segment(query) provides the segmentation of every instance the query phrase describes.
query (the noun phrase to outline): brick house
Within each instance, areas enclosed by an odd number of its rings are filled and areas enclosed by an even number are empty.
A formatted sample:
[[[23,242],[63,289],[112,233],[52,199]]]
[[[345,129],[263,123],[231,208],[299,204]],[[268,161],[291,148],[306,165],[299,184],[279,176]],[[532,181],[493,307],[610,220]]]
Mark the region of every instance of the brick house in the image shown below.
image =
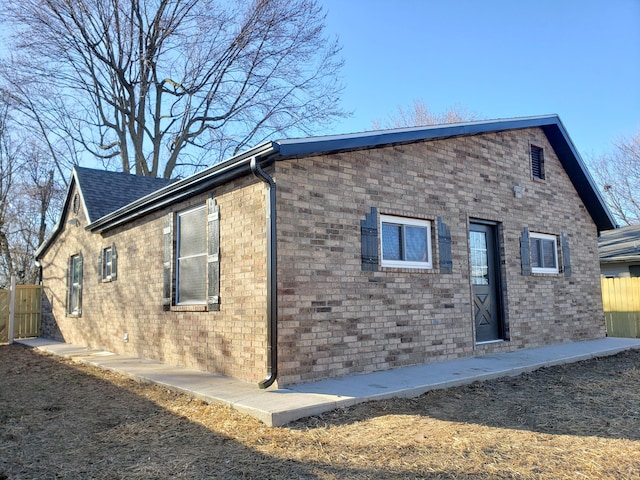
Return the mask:
[[[43,322],[43,335],[226,375],[267,387],[277,381],[278,386],[377,370],[605,336],[600,290],[597,233],[615,225],[558,116],[542,116],[268,142],[187,178],[174,182],[75,168],[61,219],[36,255],[50,309]]]

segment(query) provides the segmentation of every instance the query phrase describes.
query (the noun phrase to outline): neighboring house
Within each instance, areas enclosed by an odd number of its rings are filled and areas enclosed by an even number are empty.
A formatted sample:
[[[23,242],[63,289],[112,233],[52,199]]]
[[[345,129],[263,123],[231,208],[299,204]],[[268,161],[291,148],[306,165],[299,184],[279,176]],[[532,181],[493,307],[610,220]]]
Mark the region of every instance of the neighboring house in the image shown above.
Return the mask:
[[[601,232],[598,242],[601,274],[605,277],[640,277],[640,225],[634,225]]]
[[[604,337],[597,243],[598,232],[614,228],[614,222],[558,116],[542,116],[267,142],[188,178],[148,191],[133,185],[150,179],[75,168],[59,224],[36,253],[51,311],[43,320],[45,334],[71,342],[219,373],[267,387],[277,380],[278,386],[435,361]],[[135,197],[111,204],[122,193],[124,181]]]

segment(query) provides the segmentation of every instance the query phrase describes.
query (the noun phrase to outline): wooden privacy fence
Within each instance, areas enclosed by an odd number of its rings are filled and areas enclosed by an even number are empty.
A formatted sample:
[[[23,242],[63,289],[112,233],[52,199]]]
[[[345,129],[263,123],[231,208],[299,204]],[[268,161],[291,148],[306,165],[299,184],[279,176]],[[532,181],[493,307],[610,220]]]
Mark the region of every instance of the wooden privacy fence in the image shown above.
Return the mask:
[[[15,294],[13,297],[13,309],[11,304],[12,296],[10,290],[0,290],[0,343],[7,342],[16,338],[36,337],[40,335],[42,297],[42,287],[30,285],[17,285],[15,288]],[[13,332],[11,332],[11,315],[13,312]]]
[[[602,278],[601,282],[602,286],[603,306],[605,315],[607,336],[640,338],[640,278]]]

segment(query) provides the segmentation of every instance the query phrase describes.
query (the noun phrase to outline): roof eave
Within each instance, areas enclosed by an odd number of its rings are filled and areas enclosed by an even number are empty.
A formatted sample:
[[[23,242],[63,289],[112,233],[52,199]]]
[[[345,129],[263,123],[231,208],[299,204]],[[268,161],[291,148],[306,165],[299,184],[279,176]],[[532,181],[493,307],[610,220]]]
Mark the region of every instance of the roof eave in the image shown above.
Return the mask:
[[[163,208],[232,180],[250,172],[249,164],[252,157],[267,157],[277,151],[274,147],[272,142],[266,142],[235,156],[228,160],[181,180],[166,186],[121,208],[89,224],[86,229],[94,233],[99,233],[113,228]]]
[[[600,263],[608,263],[606,264],[613,263],[627,263],[640,262],[640,254],[633,256],[624,256],[604,258],[600,258]]]

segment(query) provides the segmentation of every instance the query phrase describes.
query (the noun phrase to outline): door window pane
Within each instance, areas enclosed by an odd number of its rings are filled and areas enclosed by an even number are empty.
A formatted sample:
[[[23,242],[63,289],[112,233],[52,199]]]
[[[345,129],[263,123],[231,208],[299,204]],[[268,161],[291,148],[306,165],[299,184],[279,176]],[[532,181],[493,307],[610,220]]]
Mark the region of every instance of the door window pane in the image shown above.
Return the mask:
[[[474,285],[489,285],[488,272],[488,259],[486,234],[483,232],[471,231],[470,236],[471,273],[471,283]]]

